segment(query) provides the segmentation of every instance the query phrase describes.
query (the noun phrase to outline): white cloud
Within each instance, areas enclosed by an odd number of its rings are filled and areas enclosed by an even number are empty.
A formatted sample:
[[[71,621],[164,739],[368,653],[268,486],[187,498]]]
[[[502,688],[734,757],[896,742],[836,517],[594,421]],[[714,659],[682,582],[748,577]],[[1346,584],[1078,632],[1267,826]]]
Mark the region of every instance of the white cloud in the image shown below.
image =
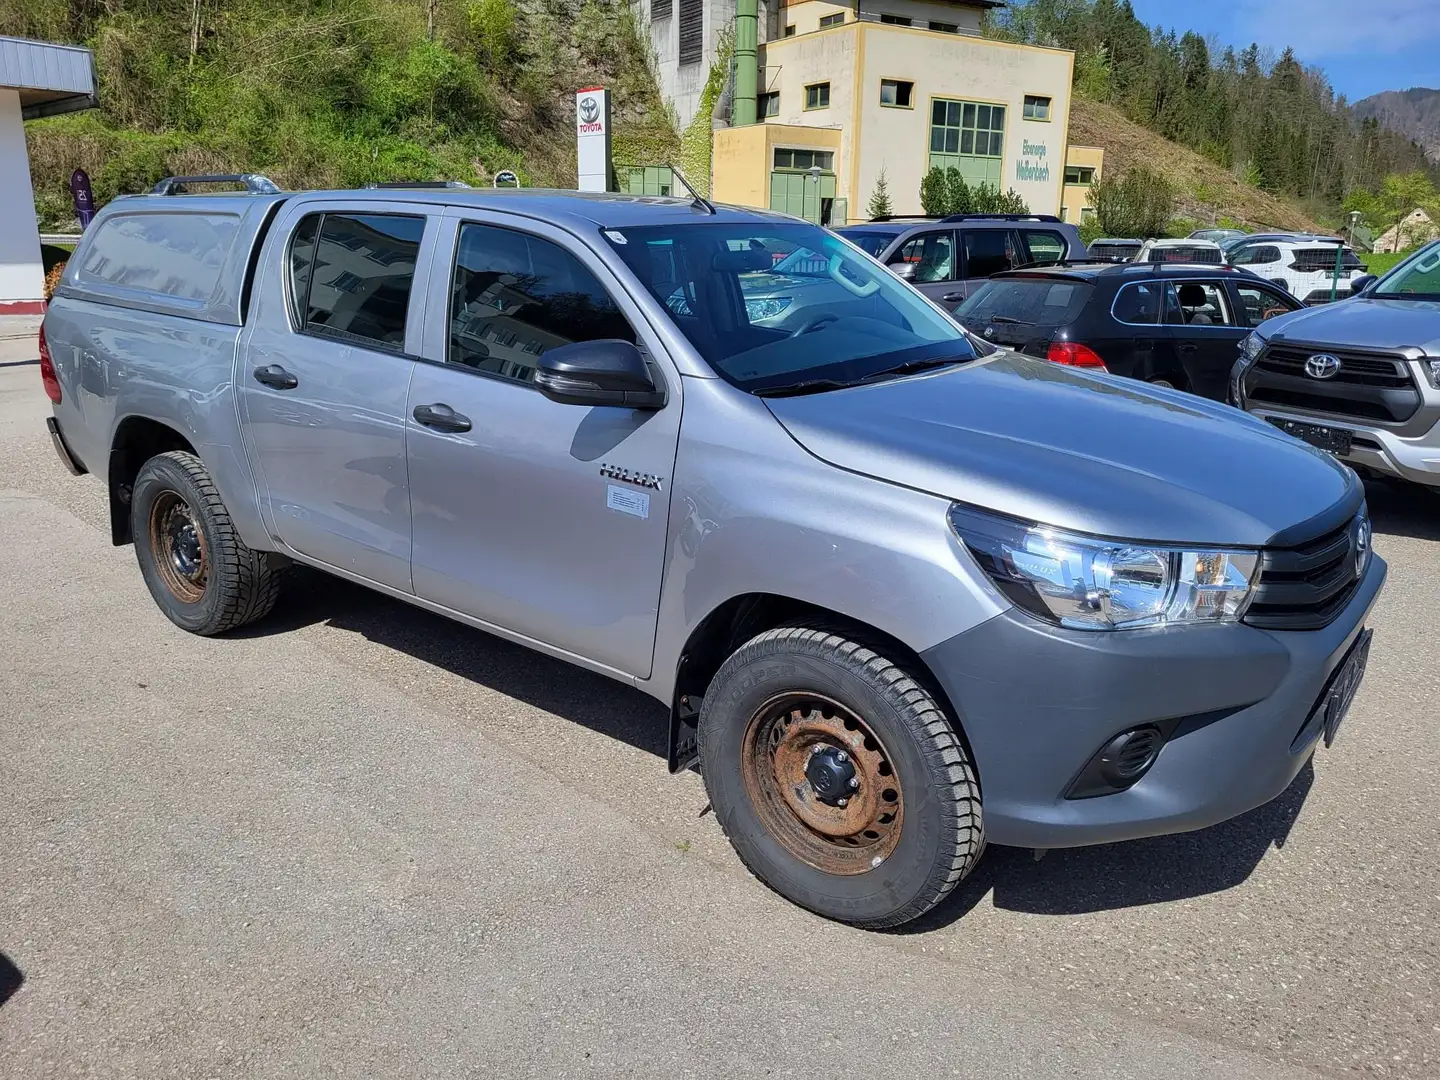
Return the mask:
[[[1409,50],[1431,41],[1440,46],[1440,0],[1271,0],[1265,4],[1243,3],[1233,17],[1234,37],[1280,49],[1289,44],[1302,62],[1317,62],[1329,57],[1373,53],[1378,64],[1383,64],[1386,54]]]

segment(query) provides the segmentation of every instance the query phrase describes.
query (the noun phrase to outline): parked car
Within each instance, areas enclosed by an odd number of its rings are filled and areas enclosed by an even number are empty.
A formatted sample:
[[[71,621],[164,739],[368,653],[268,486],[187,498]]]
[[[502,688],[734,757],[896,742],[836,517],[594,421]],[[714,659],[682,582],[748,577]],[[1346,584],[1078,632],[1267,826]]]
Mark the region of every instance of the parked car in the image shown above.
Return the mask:
[[[1299,303],[1276,287],[1231,268],[1151,263],[1119,266],[1092,264],[1015,271],[993,277],[956,311],[955,318],[972,333],[1030,355],[1068,365],[1094,368],[1224,401],[1239,342],[1263,321],[1300,308]]]
[[[1085,258],[1085,249],[1076,227],[1050,215],[955,215],[937,219],[887,220],[840,228],[835,231],[876,258],[941,306],[951,311],[990,275],[1020,266]]]
[[[1350,294],[1352,276],[1365,268],[1351,248],[1337,240],[1326,238],[1295,238],[1242,245],[1231,252],[1228,259],[1231,265],[1244,267],[1257,275],[1282,286],[1306,304],[1329,303],[1332,298],[1332,281],[1336,299]],[[1336,274],[1337,246],[1339,250],[1340,270]]]
[[[1154,239],[1146,241],[1134,261],[1144,263],[1181,263],[1211,265],[1218,265],[1224,263],[1224,256],[1218,244],[1205,240],[1179,239]]]
[[[1355,297],[1278,318],[1263,325],[1243,341],[1231,382],[1231,402],[1360,469],[1414,482],[1440,491],[1440,240],[1420,249],[1378,279],[1368,274],[1355,280]]]
[[[1194,231],[1189,235],[1189,239],[1201,239],[1220,244],[1228,240],[1244,238],[1247,234],[1242,230],[1221,228],[1207,228]]]
[[[1255,233],[1220,241],[1219,243],[1228,260],[1230,255],[1245,246],[1277,240],[1294,240],[1303,238],[1304,234],[1288,233]]]
[[[1103,237],[1091,242],[1087,250],[1087,258],[1092,261],[1118,263],[1133,261],[1144,246],[1144,241],[1134,238],[1121,238]]]
[[[263,617],[276,601],[286,565],[303,563],[635,686],[667,706],[670,769],[699,764],[715,816],[748,867],[785,897],[830,917],[870,927],[901,925],[935,906],[974,866],[987,842],[1043,848],[1108,842],[1202,827],[1247,811],[1281,793],[1342,720],[1368,658],[1367,618],[1387,569],[1370,551],[1363,491],[1352,471],[1227,406],[999,351],[978,358],[958,324],[847,242],[808,222],[695,200],[535,191],[423,188],[282,194],[252,178],[253,195],[151,195],[110,201],[83,236],[43,323],[40,373],[54,410],[47,422],[61,460],[107,485],[113,542],[133,545],[150,595],[177,627],[213,636]],[[742,283],[788,259],[824,261],[835,285],[867,304],[849,315],[821,309],[781,330],[752,321]]]

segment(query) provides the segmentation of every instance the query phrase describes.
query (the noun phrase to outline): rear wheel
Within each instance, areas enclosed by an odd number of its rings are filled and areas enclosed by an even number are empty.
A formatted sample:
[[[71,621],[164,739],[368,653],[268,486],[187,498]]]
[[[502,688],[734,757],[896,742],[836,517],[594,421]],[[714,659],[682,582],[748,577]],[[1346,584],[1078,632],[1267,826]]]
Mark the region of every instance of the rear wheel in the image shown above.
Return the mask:
[[[141,572],[156,603],[177,626],[200,635],[215,635],[263,617],[273,606],[281,584],[278,560],[269,553],[252,551],[242,542],[204,465],[195,454],[175,450],[152,458],[143,465],[134,483],[131,506],[132,533]]]
[[[751,639],[724,663],[705,695],[698,731],[702,771],[717,818],[745,864],[760,879],[793,902],[828,917],[870,928],[894,927],[914,919],[939,903],[973,868],[984,847],[980,794],[971,761],[949,718],[931,693],[901,664],[837,631],[789,626]]]

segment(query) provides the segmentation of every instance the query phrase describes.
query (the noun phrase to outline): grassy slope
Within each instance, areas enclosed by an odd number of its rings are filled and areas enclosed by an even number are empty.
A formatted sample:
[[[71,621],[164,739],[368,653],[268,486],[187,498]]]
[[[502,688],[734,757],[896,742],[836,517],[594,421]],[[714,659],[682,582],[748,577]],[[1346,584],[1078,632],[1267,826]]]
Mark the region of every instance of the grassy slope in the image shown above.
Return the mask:
[[[1073,99],[1069,139],[1071,144],[1104,147],[1104,170],[1113,176],[1135,165],[1145,165],[1166,175],[1181,193],[1178,214],[1206,223],[1226,216],[1240,222],[1252,230],[1283,230],[1326,231],[1296,206],[1244,183],[1223,167],[1198,154],[1128,120],[1118,109],[1077,96]]]

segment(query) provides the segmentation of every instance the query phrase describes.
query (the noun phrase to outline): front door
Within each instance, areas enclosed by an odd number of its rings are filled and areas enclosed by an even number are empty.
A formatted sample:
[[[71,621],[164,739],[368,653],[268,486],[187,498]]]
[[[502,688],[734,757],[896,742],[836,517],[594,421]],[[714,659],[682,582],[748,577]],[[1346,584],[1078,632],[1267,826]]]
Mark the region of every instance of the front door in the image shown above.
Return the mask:
[[[668,378],[672,401],[660,411],[555,404],[532,386],[537,357],[548,348],[573,341],[618,338],[634,341],[653,358],[660,353],[640,315],[601,262],[563,233],[535,222],[522,231],[498,224],[501,218],[448,222],[443,255],[437,255],[422,364],[417,364],[407,403],[409,481],[414,532],[413,571],[415,594],[540,643],[632,676],[649,677],[652,658],[680,415],[679,378]]]
[[[1238,354],[1238,343],[1249,331],[1242,319],[1238,319],[1224,282],[1220,280],[1179,279],[1167,282],[1165,321],[1185,377],[1184,388],[1195,394],[1221,401],[1226,401],[1230,373]]]
[[[903,244],[889,260],[890,266],[911,266],[907,280],[916,288],[948,311],[953,311],[965,297],[960,291],[959,275],[960,261],[957,253],[954,230],[949,229],[930,229],[914,236]]]
[[[288,230],[287,257],[268,272],[250,328],[242,342],[237,383],[246,421],[247,449],[262,486],[262,508],[274,534],[293,550],[325,564],[398,589],[410,590],[411,524],[406,478],[405,409],[414,362],[407,353],[407,340],[418,347],[421,310],[413,288],[426,221],[423,214],[394,214],[392,204],[316,211],[276,223],[283,236]]]

